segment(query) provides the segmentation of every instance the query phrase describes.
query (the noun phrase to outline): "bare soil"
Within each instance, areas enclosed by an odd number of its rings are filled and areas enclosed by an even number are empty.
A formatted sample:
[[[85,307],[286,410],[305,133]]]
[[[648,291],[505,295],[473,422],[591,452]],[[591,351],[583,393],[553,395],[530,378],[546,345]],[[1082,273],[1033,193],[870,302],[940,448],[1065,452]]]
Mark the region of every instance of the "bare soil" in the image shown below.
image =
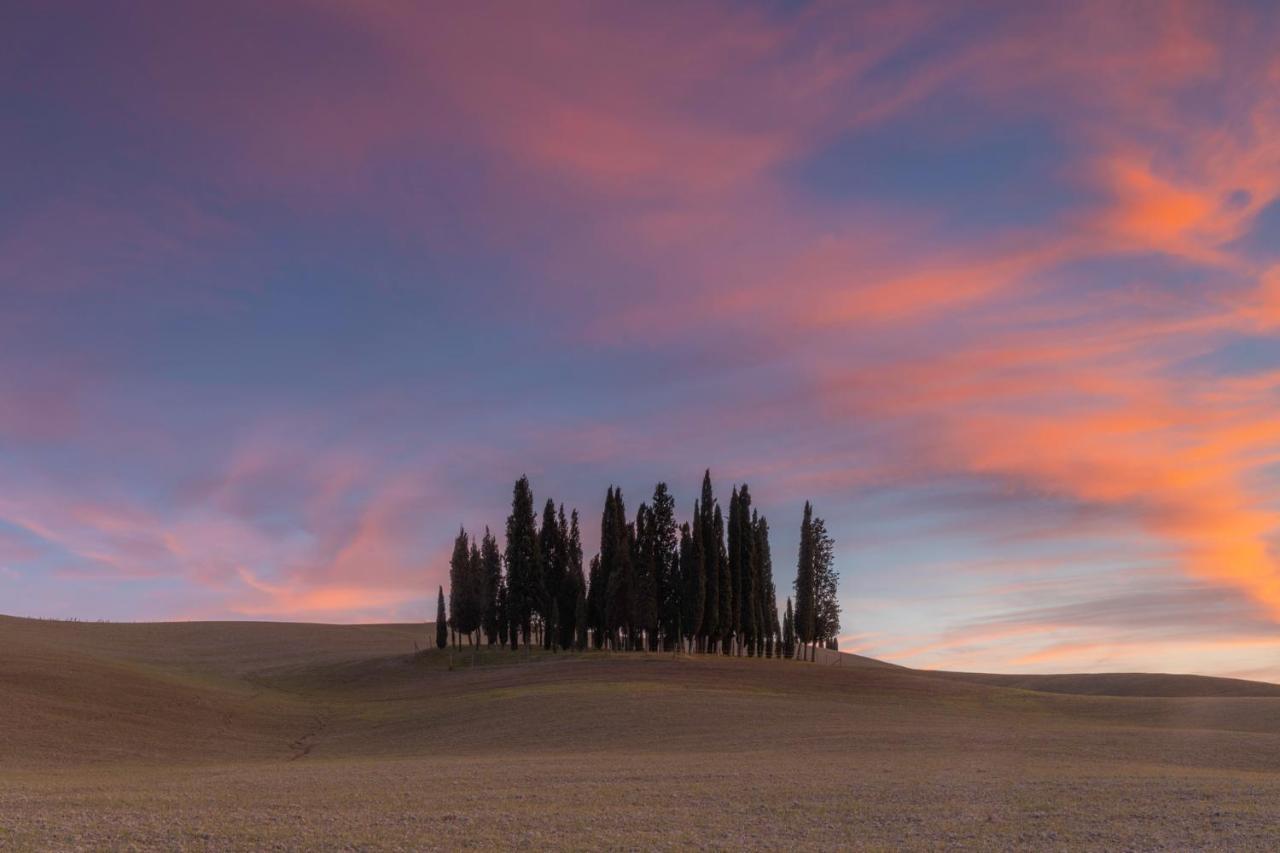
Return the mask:
[[[1179,676],[1131,675],[1036,677],[921,672],[848,657],[838,666],[696,656],[414,651],[435,637],[431,625],[343,626],[254,623],[100,624],[0,619],[0,849],[232,849],[611,848],[1280,850],[1280,699],[1268,684]]]

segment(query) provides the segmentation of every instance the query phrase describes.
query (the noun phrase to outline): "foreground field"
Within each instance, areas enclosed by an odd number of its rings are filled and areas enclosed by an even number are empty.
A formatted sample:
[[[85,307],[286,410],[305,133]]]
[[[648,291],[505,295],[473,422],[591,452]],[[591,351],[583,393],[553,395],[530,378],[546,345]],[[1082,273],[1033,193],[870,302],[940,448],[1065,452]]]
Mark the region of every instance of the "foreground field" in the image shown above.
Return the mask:
[[[427,626],[339,626],[227,623],[114,625],[0,619],[0,848],[271,848],[566,847],[985,848],[1277,849],[1280,837],[1280,688],[1246,682],[1129,676],[1057,678],[1000,685],[1004,677],[926,673],[848,658],[839,667],[721,658],[591,654],[523,657],[507,651],[458,656],[413,650],[433,635]]]

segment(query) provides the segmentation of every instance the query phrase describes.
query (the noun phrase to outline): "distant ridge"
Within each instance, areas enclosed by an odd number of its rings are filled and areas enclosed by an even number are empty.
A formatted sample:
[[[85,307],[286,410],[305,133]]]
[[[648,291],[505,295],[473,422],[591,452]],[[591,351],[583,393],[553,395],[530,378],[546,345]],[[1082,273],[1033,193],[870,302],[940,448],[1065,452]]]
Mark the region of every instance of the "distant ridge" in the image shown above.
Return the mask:
[[[1149,673],[1092,673],[1047,675],[995,674],[941,671],[931,671],[932,676],[1000,687],[1064,694],[1128,697],[1170,698],[1185,697],[1280,697],[1280,684],[1232,678],[1177,674]]]
[[[44,652],[72,650],[98,657],[140,661],[192,670],[238,674],[260,668],[277,668],[306,662],[325,663],[413,649],[433,636],[433,623],[341,624],[247,621],[125,622],[87,622],[34,619],[0,614],[0,648]],[[996,687],[1069,695],[1161,698],[1233,697],[1280,697],[1280,684],[1242,679],[1196,675],[1153,673],[999,674],[916,669],[857,654],[816,649],[817,665],[853,668],[890,669],[921,676]]]

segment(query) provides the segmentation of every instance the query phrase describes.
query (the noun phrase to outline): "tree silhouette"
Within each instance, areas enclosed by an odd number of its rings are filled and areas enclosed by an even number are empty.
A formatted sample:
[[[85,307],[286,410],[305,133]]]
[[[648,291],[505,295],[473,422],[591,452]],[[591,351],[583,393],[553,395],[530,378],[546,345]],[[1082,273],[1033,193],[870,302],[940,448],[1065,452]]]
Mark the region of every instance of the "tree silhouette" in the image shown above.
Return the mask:
[[[482,620],[487,642],[491,646],[498,642],[500,630],[500,597],[503,585],[501,556],[496,539],[486,525],[481,547],[481,559],[483,568],[484,590],[484,608]]]
[[[518,626],[521,641],[528,647],[530,641],[532,620],[542,597],[541,568],[533,496],[527,477],[523,476],[516,482],[513,490],[512,509],[506,525],[506,551],[508,606],[513,623]]]
[[[795,598],[794,627],[796,638],[802,650],[807,644],[816,641],[816,584],[812,519],[812,507],[807,501],[804,508],[800,537],[796,577],[794,582]]]
[[[592,640],[595,648],[599,649],[603,647],[605,638],[604,599],[604,589],[607,583],[604,578],[599,554],[591,558],[589,573],[590,580],[587,598],[587,610],[586,621],[592,635]]]
[[[461,528],[455,540],[450,565],[449,577],[451,588],[449,599],[449,624],[454,632],[455,646],[457,642],[457,632],[462,621],[460,611],[464,608],[465,588],[470,570],[470,556],[469,539],[465,529]]]
[[[749,487],[744,483],[736,492],[734,502],[737,506],[731,506],[729,529],[729,558],[737,603],[736,620],[736,632],[740,645],[739,651],[753,656],[756,652],[756,643],[760,635],[758,580],[759,568],[756,562],[755,549],[755,534]]]
[[[607,629],[611,640],[625,649],[631,647],[635,622],[634,594],[635,580],[632,559],[633,545],[635,534],[634,527],[626,521],[625,503],[620,489],[614,489],[612,509],[613,518],[608,526],[611,540],[607,543],[602,539],[601,552],[602,567],[606,562],[606,553],[611,564],[606,571],[608,577],[606,591],[606,617]]]
[[[657,546],[651,510],[647,504],[641,503],[634,526],[635,536],[632,545],[632,560],[635,585],[633,589],[633,608],[635,628],[637,633],[635,646],[643,642],[649,650],[655,650],[658,627],[658,596],[657,579],[658,569]]]
[[[544,508],[538,542],[542,574],[541,600],[538,609],[546,618],[549,624],[552,611],[558,611],[559,596],[567,574],[567,542],[562,541],[562,528],[560,522],[563,510],[558,518],[554,501],[548,498]],[[555,630],[548,624],[544,633],[543,645],[546,650],[552,648]]]
[[[615,584],[613,577],[619,562],[617,553],[621,536],[618,530],[619,522],[616,506],[621,497],[616,494],[613,486],[608,486],[604,507],[601,517],[599,553],[591,565],[589,600],[589,614],[597,648],[614,645],[614,627],[611,617],[611,590]]]
[[[561,647],[567,649],[574,646],[579,632],[585,630],[585,611],[580,616],[577,611],[578,598],[582,596],[585,609],[586,580],[583,571],[583,555],[577,509],[573,510],[570,519],[566,522],[562,505],[559,518],[565,548],[566,574],[558,599],[560,619],[559,640]]]
[[[700,637],[705,604],[705,590],[706,584],[700,540],[700,526],[696,523],[697,513],[695,508],[693,527],[687,523],[681,525],[679,547],[680,594],[679,609],[680,630],[685,639],[692,644]]]
[[[838,575],[834,566],[834,542],[808,501],[804,505],[794,590],[783,612],[778,606],[767,519],[756,510],[747,483],[732,488],[727,521],[715,497],[708,468],[690,521],[678,524],[673,499],[665,483],[655,485],[652,503],[641,503],[633,521],[628,520],[621,488],[608,486],[601,518],[600,551],[590,559],[589,575],[582,570],[584,558],[578,513],[547,499],[539,522],[527,476],[515,481],[503,553],[489,528],[478,542],[460,527],[450,562],[451,594],[436,629],[447,645],[450,630],[456,643],[463,633],[477,646],[483,633],[490,645],[510,642],[513,650],[536,639],[548,649],[676,650],[688,643],[690,650],[755,657],[812,658],[817,645],[833,646],[839,633]],[[446,605],[441,586],[438,605]]]
[[[734,625],[733,592],[726,548],[724,520],[718,503],[713,511],[712,540],[711,545],[715,553],[715,559],[719,581],[719,636],[720,648],[725,655],[732,652],[731,643]]]
[[[486,577],[480,550],[473,539],[470,546],[467,568],[464,578],[464,585],[461,596],[462,602],[460,621],[457,630],[468,635],[473,645],[479,645],[479,636],[483,623],[486,594]]]
[[[756,583],[759,593],[757,605],[758,623],[764,642],[765,653],[769,656],[773,656],[781,632],[778,617],[778,607],[776,599],[776,588],[774,584],[768,522],[763,515],[753,517],[752,531],[754,547],[753,561]]]
[[[742,546],[739,519],[741,508],[739,490],[736,485],[732,488],[729,506],[727,532],[727,553],[730,625],[727,631],[723,631],[726,638],[742,639],[743,626],[741,594],[742,590],[741,564],[742,558]],[[730,653],[734,650],[731,643],[725,650]]]
[[[664,481],[655,485],[649,516],[651,525],[650,536],[655,573],[658,620],[658,628],[668,649],[673,648],[679,636],[681,585],[681,571],[679,563],[679,533],[675,516],[675,503]]]
[[[838,585],[839,577],[834,566],[834,540],[827,532],[823,518],[814,518],[811,530],[813,549],[815,600],[815,618],[814,641],[832,648],[840,631],[840,607],[838,599]]]
[[[448,644],[448,630],[445,600],[442,586],[440,586],[438,593],[438,604],[436,620],[436,642],[437,648],[442,649],[446,648]]]
[[[715,502],[709,469],[704,472],[700,501],[695,506],[695,523],[697,527],[702,561],[702,575],[704,579],[704,615],[701,624],[703,651],[712,652],[720,634],[720,570],[714,523]]]
[[[459,530],[450,564],[450,576],[451,590],[449,598],[450,626],[454,630],[455,642],[463,634],[473,643],[477,645],[485,608],[486,582],[480,549],[470,539],[464,528]]]

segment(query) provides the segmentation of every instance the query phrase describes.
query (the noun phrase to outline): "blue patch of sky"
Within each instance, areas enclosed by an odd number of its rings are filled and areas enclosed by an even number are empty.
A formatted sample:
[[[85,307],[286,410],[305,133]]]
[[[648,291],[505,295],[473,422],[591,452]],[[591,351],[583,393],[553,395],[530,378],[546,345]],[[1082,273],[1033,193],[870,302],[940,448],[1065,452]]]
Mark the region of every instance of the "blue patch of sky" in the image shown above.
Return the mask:
[[[1256,215],[1250,230],[1227,247],[1230,251],[1239,252],[1259,264],[1270,264],[1280,260],[1280,200],[1276,200],[1265,207]]]
[[[1269,335],[1248,335],[1236,337],[1216,347],[1212,351],[1182,363],[1178,368],[1224,376],[1240,376],[1280,369],[1280,339]]]
[[[976,99],[953,93],[936,95],[907,113],[879,125],[846,134],[796,166],[789,177],[818,198],[830,202],[881,204],[897,209],[912,205],[940,218],[949,231],[968,233],[1047,222],[1087,200],[1085,193],[1070,182],[1063,168],[1070,158],[1070,150],[1049,122],[1032,117],[999,115]]]

